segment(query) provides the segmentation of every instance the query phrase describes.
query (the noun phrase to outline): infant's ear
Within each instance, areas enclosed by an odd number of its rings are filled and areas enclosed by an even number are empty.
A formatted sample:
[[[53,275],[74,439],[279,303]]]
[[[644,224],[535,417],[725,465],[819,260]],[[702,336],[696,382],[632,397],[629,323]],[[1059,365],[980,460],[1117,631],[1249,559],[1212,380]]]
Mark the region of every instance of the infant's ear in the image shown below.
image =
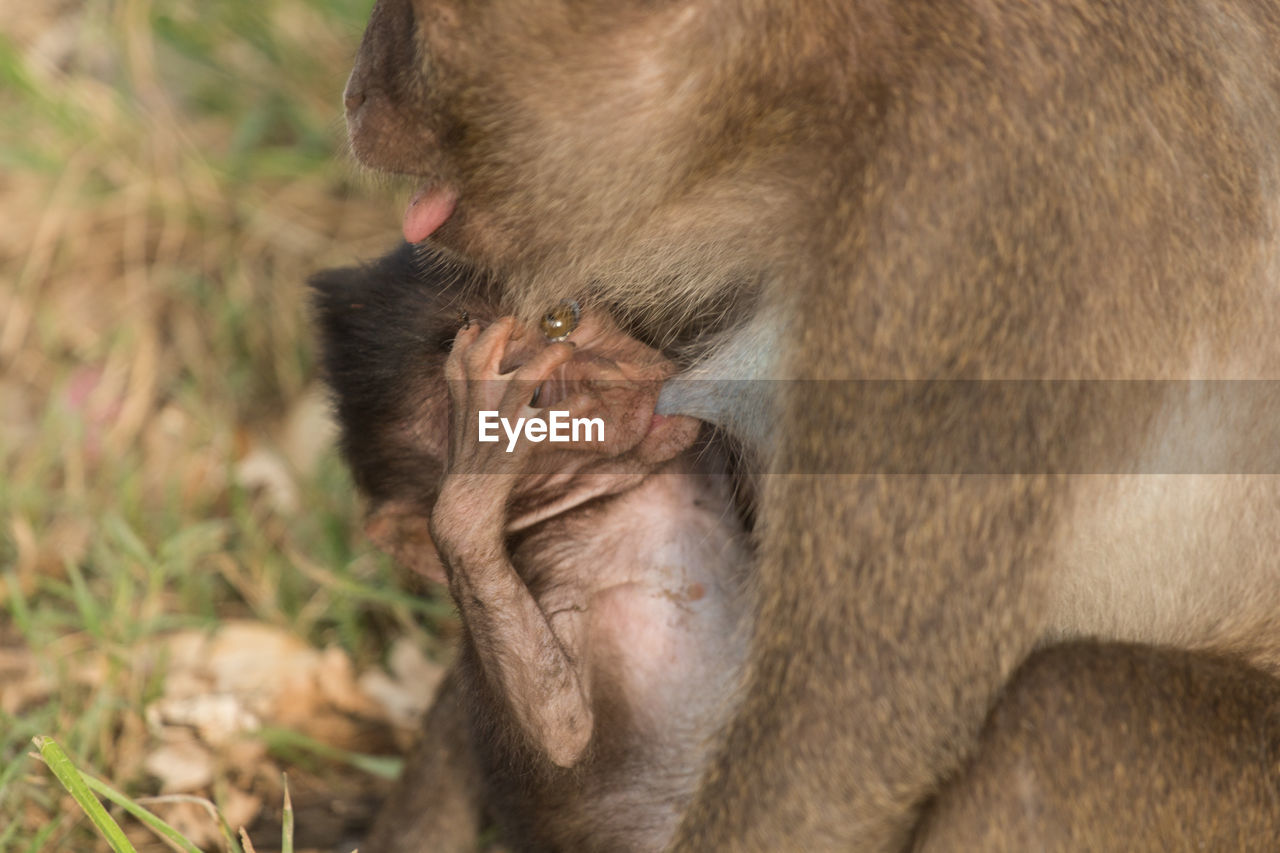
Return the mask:
[[[440,584],[447,584],[447,576],[442,562],[430,533],[430,516],[419,507],[403,501],[387,501],[372,510],[366,522],[365,533],[380,549],[389,554],[400,564]]]

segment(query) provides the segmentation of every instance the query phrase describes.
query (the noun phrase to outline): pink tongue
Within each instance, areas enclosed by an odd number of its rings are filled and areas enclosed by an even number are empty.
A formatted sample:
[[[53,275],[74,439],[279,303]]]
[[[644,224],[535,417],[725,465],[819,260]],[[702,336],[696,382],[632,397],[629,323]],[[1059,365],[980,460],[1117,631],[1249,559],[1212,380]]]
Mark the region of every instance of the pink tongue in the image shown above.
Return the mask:
[[[457,200],[457,194],[451,190],[422,187],[412,197],[405,212],[402,226],[404,239],[411,243],[418,243],[425,239],[442,225],[452,213]]]

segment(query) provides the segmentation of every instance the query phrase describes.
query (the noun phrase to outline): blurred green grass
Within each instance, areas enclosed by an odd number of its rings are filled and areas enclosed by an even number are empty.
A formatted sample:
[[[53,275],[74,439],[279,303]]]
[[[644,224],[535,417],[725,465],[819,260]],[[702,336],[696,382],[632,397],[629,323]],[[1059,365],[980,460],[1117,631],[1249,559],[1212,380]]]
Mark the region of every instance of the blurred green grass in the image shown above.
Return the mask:
[[[287,626],[315,644],[341,644],[359,663],[377,660],[390,636],[409,634],[428,645],[447,606],[400,593],[392,569],[361,538],[358,500],[325,437],[306,311],[305,277],[318,269],[376,255],[398,237],[396,192],[359,174],[344,155],[340,92],[372,0],[241,0],[180,4],[145,0],[0,2],[0,367],[0,686],[7,664],[32,654],[46,686],[34,695],[0,691],[0,850],[93,850],[98,842],[46,772],[26,755],[33,735],[54,734],[77,762],[128,792],[150,792],[142,761],[143,707],[160,690],[153,674],[131,671],[129,649],[172,628],[210,626],[233,616]]]

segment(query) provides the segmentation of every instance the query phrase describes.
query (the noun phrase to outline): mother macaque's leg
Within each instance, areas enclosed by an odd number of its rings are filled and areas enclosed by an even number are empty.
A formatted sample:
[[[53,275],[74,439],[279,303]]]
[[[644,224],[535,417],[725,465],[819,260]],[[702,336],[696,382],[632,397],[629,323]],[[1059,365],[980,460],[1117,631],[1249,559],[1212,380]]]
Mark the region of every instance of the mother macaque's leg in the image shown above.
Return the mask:
[[[1088,851],[1269,850],[1280,840],[1280,681],[1238,660],[1167,648],[1079,642],[1038,651],[1017,672],[990,715],[972,758],[930,805],[915,837],[917,851]]]

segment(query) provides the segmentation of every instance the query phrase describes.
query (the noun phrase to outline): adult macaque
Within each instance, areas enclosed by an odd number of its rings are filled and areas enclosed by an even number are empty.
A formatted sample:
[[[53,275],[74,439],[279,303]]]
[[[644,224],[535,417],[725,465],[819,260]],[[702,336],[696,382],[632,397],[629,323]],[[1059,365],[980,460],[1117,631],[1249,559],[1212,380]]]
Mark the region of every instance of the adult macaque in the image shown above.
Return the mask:
[[[625,335],[605,316],[585,311],[568,343],[546,343],[538,332],[496,315],[477,287],[439,266],[426,276],[407,245],[367,270],[339,270],[314,279],[327,371],[335,392],[345,452],[372,503],[371,530],[404,562],[431,574],[444,572],[462,617],[464,638],[459,662],[428,719],[427,741],[407,770],[409,788],[398,791],[367,846],[382,851],[465,849],[483,804],[521,849],[657,850],[666,844],[693,792],[714,733],[723,724],[747,644],[740,620],[751,611],[740,578],[749,565],[744,526],[736,512],[724,458],[712,444],[695,445],[699,423],[652,415],[660,383],[673,368],[659,353]],[[603,442],[562,444],[477,442],[477,413],[494,410],[510,421],[543,413],[529,401],[536,393],[538,406],[602,417]],[[459,792],[441,790],[456,774]]]
[[[994,695],[1037,644],[1105,625],[1107,635],[1217,647],[1249,645],[1275,624],[1280,484],[1249,473],[1279,470],[1276,442],[1243,449],[1240,430],[1214,437],[1194,476],[1153,480],[1142,474],[1169,469],[1171,439],[1214,432],[1216,417],[1184,382],[1152,387],[1121,405],[1102,404],[1087,381],[1031,402],[1004,395],[981,434],[937,414],[964,410],[970,385],[948,380],[1274,378],[1280,373],[1280,6],[1275,0],[1088,2],[679,2],[594,4],[564,0],[378,0],[346,93],[352,150],[365,165],[422,179],[403,224],[408,241],[431,241],[499,276],[514,311],[528,318],[564,297],[605,306],[648,342],[702,344],[702,375],[729,375],[729,356],[750,353],[749,377],[830,380],[819,392],[795,381],[768,384],[764,419],[721,397],[718,420],[760,445],[760,490],[754,587],[759,591],[744,691],[675,842],[676,849],[899,849],[909,838],[920,803],[969,755]],[[1036,465],[969,469],[964,463],[973,441]],[[1274,391],[1239,401],[1244,421],[1275,428]],[[857,380],[942,380],[928,389],[867,395]],[[666,405],[712,417],[696,392]]]

